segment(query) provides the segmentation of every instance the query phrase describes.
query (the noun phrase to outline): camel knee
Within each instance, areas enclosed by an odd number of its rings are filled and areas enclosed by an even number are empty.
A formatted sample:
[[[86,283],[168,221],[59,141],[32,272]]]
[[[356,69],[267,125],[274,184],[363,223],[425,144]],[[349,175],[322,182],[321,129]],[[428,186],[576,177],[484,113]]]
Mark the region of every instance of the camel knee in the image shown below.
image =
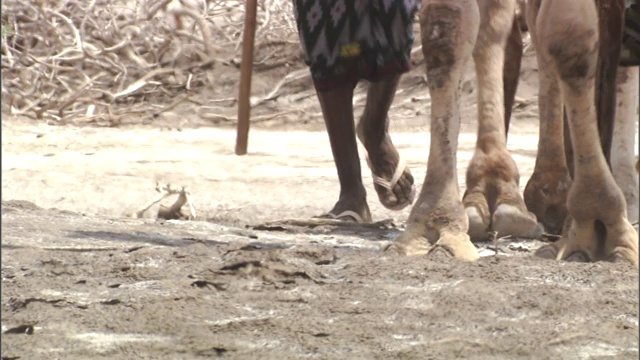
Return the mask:
[[[559,77],[576,93],[581,93],[595,77],[597,62],[598,42],[599,38],[598,31],[598,19],[594,3],[590,1],[549,1],[541,3],[536,25],[540,50],[546,52]]]
[[[456,68],[460,70],[470,55],[477,36],[479,15],[475,1],[433,1],[425,0],[422,5],[420,15],[422,50],[425,58],[429,87],[441,88],[451,80],[452,73]]]
[[[496,56],[491,51],[501,52],[506,43],[512,28],[515,15],[516,3],[512,0],[478,0],[479,13],[480,17],[479,32],[473,53],[474,59],[477,59],[483,56],[491,58]]]
[[[537,17],[541,4],[541,0],[527,0],[525,7],[524,14],[527,27],[531,35],[532,41],[536,44],[537,40],[535,37],[537,34],[537,30],[536,23]]]

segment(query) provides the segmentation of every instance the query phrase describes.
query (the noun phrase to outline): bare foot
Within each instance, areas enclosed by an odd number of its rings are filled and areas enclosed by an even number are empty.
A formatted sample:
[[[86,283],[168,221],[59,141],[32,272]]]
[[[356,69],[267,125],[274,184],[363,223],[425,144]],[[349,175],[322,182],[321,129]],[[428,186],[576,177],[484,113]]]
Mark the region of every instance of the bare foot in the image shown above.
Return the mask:
[[[412,204],[415,198],[416,192],[414,184],[414,179],[409,169],[401,159],[399,154],[387,133],[379,144],[372,144],[367,141],[367,137],[362,126],[358,123],[358,137],[367,150],[367,162],[372,172],[374,183],[374,187],[382,205],[391,210],[401,210]]]
[[[362,196],[355,196],[351,195],[347,195],[341,196],[339,200],[329,212],[316,217],[321,218],[334,219],[359,223],[368,223],[372,221],[371,214],[366,199],[366,195]]]

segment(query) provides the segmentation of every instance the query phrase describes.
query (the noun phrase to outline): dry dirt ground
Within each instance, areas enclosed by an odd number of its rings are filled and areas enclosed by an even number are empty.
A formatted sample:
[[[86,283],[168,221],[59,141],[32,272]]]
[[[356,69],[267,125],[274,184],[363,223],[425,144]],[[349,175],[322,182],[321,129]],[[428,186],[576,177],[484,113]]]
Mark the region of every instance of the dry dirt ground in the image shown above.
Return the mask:
[[[221,357],[255,359],[317,358],[516,359],[638,359],[638,272],[627,265],[603,263],[583,264],[546,261],[531,256],[542,241],[501,240],[496,251],[493,244],[479,244],[482,258],[472,265],[444,258],[404,258],[381,251],[400,233],[410,210],[392,213],[379,206],[365,166],[364,175],[376,226],[326,226],[264,225],[268,221],[311,217],[329,209],[338,195],[337,178],[319,113],[288,113],[252,128],[247,157],[233,155],[235,135],[232,128],[207,126],[190,106],[164,115],[151,124],[132,121],[117,128],[57,126],[9,116],[2,119],[2,359],[188,359]],[[421,187],[428,151],[428,94],[420,66],[405,77],[391,115],[393,137]],[[509,145],[520,168],[522,188],[532,173],[537,139],[536,72],[532,53],[527,54]],[[199,218],[195,221],[132,219],[129,215],[154,196],[155,181],[189,187]],[[471,74],[463,87],[463,130],[458,158],[461,182],[475,142],[475,86]],[[265,93],[283,73],[256,73],[254,93]],[[298,93],[289,92],[261,109],[262,113],[276,113]],[[219,75],[232,83],[237,71]]]

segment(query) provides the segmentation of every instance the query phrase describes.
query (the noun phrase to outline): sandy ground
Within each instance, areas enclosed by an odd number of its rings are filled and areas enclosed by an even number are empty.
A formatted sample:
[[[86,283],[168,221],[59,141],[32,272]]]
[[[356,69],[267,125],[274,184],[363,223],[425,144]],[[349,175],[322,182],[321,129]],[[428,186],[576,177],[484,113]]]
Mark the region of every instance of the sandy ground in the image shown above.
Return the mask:
[[[238,157],[233,154],[235,135],[232,128],[204,126],[191,109],[175,110],[152,124],[133,124],[116,128],[54,126],[23,119],[2,117],[2,359],[184,359],[221,357],[236,358],[365,358],[636,359],[638,355],[638,272],[626,265],[561,263],[534,258],[531,254],[541,241],[506,240],[499,243],[497,254],[492,244],[479,244],[482,258],[472,265],[444,258],[408,258],[393,256],[382,251],[401,231],[410,209],[392,213],[378,205],[368,169],[363,173],[376,226],[260,226],[267,221],[315,216],[331,208],[339,193],[334,165],[316,105],[315,112],[282,115],[282,120],[257,125],[251,130],[248,156]],[[428,123],[429,97],[419,68],[406,75],[392,111],[392,136],[421,187],[429,144]],[[536,70],[530,53],[525,60],[509,144],[521,172],[521,188],[533,171],[537,140]],[[193,195],[198,221],[132,219],[129,215],[154,196],[155,181],[188,187]],[[475,143],[475,92],[472,75],[464,84],[463,119],[458,168],[461,183]],[[260,113],[276,112],[297,94],[290,93],[262,108]],[[267,90],[272,75],[256,74],[256,94]]]

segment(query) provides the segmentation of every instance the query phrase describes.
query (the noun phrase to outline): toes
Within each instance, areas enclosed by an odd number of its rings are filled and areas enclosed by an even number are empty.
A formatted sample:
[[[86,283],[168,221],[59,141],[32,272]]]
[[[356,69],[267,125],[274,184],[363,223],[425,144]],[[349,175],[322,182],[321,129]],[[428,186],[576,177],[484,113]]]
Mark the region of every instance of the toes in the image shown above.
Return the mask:
[[[361,198],[354,196],[346,196],[340,198],[329,212],[313,217],[315,218],[322,219],[337,220],[347,222],[364,223],[368,223],[372,221],[371,214],[365,197]]]
[[[639,260],[638,248],[639,242],[638,237],[638,233],[634,227],[627,220],[623,220],[621,224],[610,229],[609,228],[606,250],[608,259],[612,261],[619,262],[626,261],[638,266]]]
[[[557,256],[558,252],[557,248],[553,245],[545,245],[541,247],[535,252],[535,255],[541,258],[552,260],[555,260]]]
[[[384,207],[388,209],[396,211],[401,210],[405,207],[400,201],[394,192],[376,185],[375,188],[378,194],[379,200]]]
[[[465,207],[465,210],[469,221],[469,225],[468,234],[472,241],[478,241],[485,240],[488,236],[488,231],[489,225],[487,221],[485,221],[480,212],[475,206]]]
[[[491,220],[487,214],[483,215],[475,204],[465,208],[469,223],[468,233],[472,241],[481,241],[487,239],[489,231],[493,230],[501,237],[510,235],[515,237],[534,238],[538,238],[544,233],[544,229],[543,225],[538,223],[535,216],[527,211],[524,211],[515,206],[507,204],[500,204],[493,213]]]
[[[409,170],[407,168],[401,177],[393,188],[392,190],[397,200],[396,202],[397,206],[402,206],[403,208],[411,204],[415,197],[415,191],[414,180]]]
[[[435,244],[431,244],[425,237],[415,236],[406,231],[400,235],[392,245],[388,247],[385,251],[407,256],[420,256],[427,255],[431,258],[437,259],[444,258],[454,258],[464,261],[474,261],[478,259],[479,255],[476,248],[471,242],[467,234],[461,234],[453,235],[444,233]]]
[[[507,204],[500,204],[493,213],[491,228],[495,231],[497,231],[499,236],[503,236],[510,235],[516,237],[537,238],[543,234],[543,228],[539,225],[535,216],[527,211],[524,211],[515,206]]]
[[[406,170],[392,189],[393,192],[399,204],[407,203],[409,199],[409,195],[411,188],[412,183],[409,182],[407,175],[407,171]]]
[[[400,255],[407,256],[420,256],[428,254],[432,247],[428,240],[424,238],[409,239],[403,234],[392,244],[386,249],[386,251]]]
[[[579,223],[574,220],[570,220],[567,227],[569,230],[566,235],[554,243],[540,247],[535,253],[536,256],[548,259],[563,260],[573,262],[591,262],[603,260],[607,260],[613,262],[626,262],[638,267],[639,262],[638,257],[638,246],[637,233],[629,226],[607,226],[606,237],[602,237],[602,234],[597,232],[593,222],[585,222]],[[603,240],[605,246],[602,248]]]
[[[391,189],[375,184],[375,188],[382,205],[391,210],[398,211],[403,209],[412,204],[415,198],[416,192],[414,184],[414,180],[409,170],[405,169],[404,173],[392,187]]]
[[[437,243],[437,247],[441,247],[450,253],[457,259],[471,262],[476,260],[480,257],[477,250],[466,233],[460,234],[443,233]]]
[[[429,258],[433,260],[440,261],[445,261],[450,259],[455,258],[455,254],[453,249],[452,249],[447,246],[446,246],[437,245],[432,248],[428,254]]]
[[[374,183],[374,187],[383,206],[391,210],[397,211],[403,209],[411,204],[415,198],[416,193],[414,183],[414,179],[409,169],[405,166],[405,162],[400,158],[394,147],[381,153],[371,152],[367,155],[367,163],[372,172]],[[391,153],[395,153],[395,156],[390,156]]]
[[[542,246],[534,253],[538,257],[553,260],[562,260],[570,262],[580,262],[585,263],[592,262],[594,258],[587,250],[581,249],[575,249],[571,250],[567,245],[567,239],[565,238],[553,244]]]
[[[566,257],[565,260],[571,262],[581,262],[585,263],[593,261],[589,254],[585,251],[575,251]]]
[[[639,261],[637,252],[627,248],[619,247],[611,252],[608,259],[609,261],[617,263],[621,263],[626,262],[638,267]]]

